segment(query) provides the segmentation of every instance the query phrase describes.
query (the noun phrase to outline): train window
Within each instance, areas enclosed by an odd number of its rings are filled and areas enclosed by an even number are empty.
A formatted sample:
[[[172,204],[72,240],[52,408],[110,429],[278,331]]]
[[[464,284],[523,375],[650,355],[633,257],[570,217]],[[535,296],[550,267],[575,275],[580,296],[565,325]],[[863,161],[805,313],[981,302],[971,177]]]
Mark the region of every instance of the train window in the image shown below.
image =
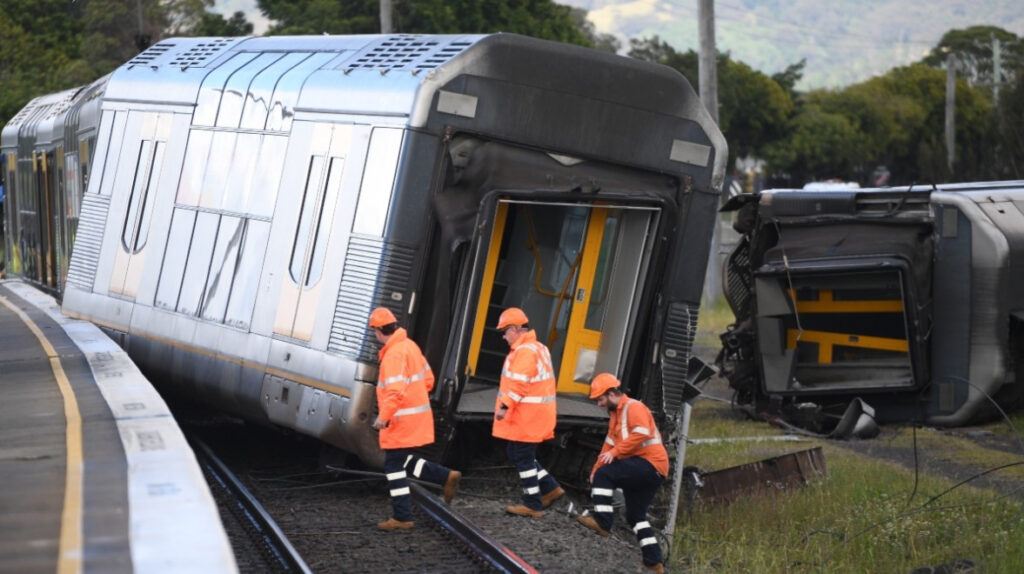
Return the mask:
[[[64,181],[66,186],[65,195],[65,217],[69,219],[75,218],[80,211],[80,180],[78,175],[80,166],[78,150],[64,153]]]
[[[287,148],[288,140],[287,136],[275,136],[265,135],[261,143],[259,156],[252,179],[246,212],[255,216],[268,218],[272,215],[276,201]]]
[[[608,296],[609,286],[615,266],[615,255],[619,234],[619,211],[612,211],[606,216],[599,252],[589,304],[584,325],[587,330],[602,331],[605,317],[608,307]]]
[[[182,173],[177,194],[176,203],[183,205],[196,206],[198,203],[209,152],[213,137],[213,131],[192,129],[190,131]]]
[[[395,178],[403,134],[403,130],[399,128],[374,128],[371,135],[352,231],[357,233],[381,237],[383,234]]]
[[[230,76],[221,95],[221,100],[217,116],[216,125],[222,127],[237,128],[240,124],[243,107],[253,78],[259,73],[282,57],[280,53],[264,53],[240,68]]]
[[[218,225],[220,218],[219,214],[201,212],[197,215],[189,254],[182,280],[182,285],[177,307],[178,312],[189,315],[196,315],[200,305],[210,267],[212,252],[212,247],[215,243]]]
[[[250,325],[252,314],[257,296],[261,271],[270,232],[270,223],[266,221],[254,220],[247,220],[242,243],[240,261],[231,291],[224,322],[229,325],[240,328],[247,329]]]
[[[222,215],[220,221],[209,273],[206,282],[200,315],[204,319],[223,322],[225,315],[229,295],[237,266],[238,255],[244,229],[244,220],[237,217]]]
[[[235,141],[238,134],[234,132],[215,132],[209,154],[206,159],[206,172],[203,178],[203,185],[199,203],[200,207],[212,209],[221,209],[225,190],[227,183],[228,170],[231,164]]]
[[[157,195],[157,188],[162,170],[166,142],[156,142],[153,161],[148,183],[140,201],[140,212],[138,218],[139,222],[134,244],[134,252],[138,252],[145,246],[149,231],[155,199]]]
[[[176,309],[186,262],[188,258],[197,211],[174,208],[168,240],[168,244],[176,247],[166,249],[157,291],[154,303],[156,307],[167,309]]]
[[[311,159],[301,205],[301,209],[299,217],[299,226],[295,236],[289,268],[292,281],[296,283],[303,283],[303,270],[306,266],[307,252],[310,241],[310,229],[317,211],[316,207],[320,202],[319,192],[322,188],[321,182],[323,177],[325,158],[321,156],[313,156]]]
[[[313,231],[314,243],[309,272],[305,282],[306,286],[316,285],[322,274],[324,260],[327,246],[330,235],[330,229],[324,229],[324,225],[329,226],[333,220],[336,203],[341,190],[341,184],[345,161],[344,158],[333,157],[330,161],[325,190],[322,202],[322,208],[318,210],[316,226]]]
[[[337,53],[327,52],[319,52],[305,60],[283,75],[274,90],[273,100],[267,117],[266,130],[287,131],[291,129],[294,110],[303,84],[313,70],[317,69],[337,56]]]
[[[235,147],[227,180],[232,188],[232,192],[224,194],[223,203],[223,210],[240,213],[245,211],[247,202],[246,192],[250,189],[250,184],[256,166],[261,138],[260,134],[238,133],[236,140]]]
[[[110,125],[105,125],[108,114],[104,114],[104,123],[101,127],[101,131],[105,130],[109,132],[109,136],[101,134],[101,140],[107,147],[102,153],[101,157],[105,158],[103,163],[110,164],[110,168],[105,168],[103,164],[96,166],[96,170],[103,175],[99,190],[100,195],[108,196],[112,194],[118,164],[121,152],[120,142],[122,141],[128,114],[124,112],[114,112]],[[113,145],[106,144],[112,140],[116,143]]]
[[[240,127],[244,129],[263,130],[266,125],[270,103],[272,99],[275,87],[282,75],[310,56],[308,52],[298,52],[296,53],[289,53],[273,64],[262,71],[254,78],[249,87],[249,96],[245,103],[241,118]]]
[[[253,59],[257,55],[252,53],[241,53],[234,56],[230,60],[219,66],[206,76],[200,89],[192,121],[192,125],[213,126],[216,120],[225,84],[233,73]]]
[[[150,183],[155,151],[155,142],[151,140],[141,140],[137,159],[135,176],[128,201],[128,210],[122,230],[122,245],[127,252],[132,253],[137,252],[138,236],[141,221],[141,217]]]

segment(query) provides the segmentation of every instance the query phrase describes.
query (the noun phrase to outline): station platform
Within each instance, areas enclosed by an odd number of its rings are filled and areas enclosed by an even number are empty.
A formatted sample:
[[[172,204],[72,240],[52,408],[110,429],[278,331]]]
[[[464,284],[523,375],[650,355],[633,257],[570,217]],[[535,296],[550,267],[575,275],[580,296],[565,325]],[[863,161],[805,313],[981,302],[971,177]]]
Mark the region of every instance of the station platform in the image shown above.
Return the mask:
[[[94,325],[63,316],[53,298],[18,280],[0,281],[0,488],[0,572],[237,572],[235,559],[214,502],[193,454],[165,403],[123,351]]]

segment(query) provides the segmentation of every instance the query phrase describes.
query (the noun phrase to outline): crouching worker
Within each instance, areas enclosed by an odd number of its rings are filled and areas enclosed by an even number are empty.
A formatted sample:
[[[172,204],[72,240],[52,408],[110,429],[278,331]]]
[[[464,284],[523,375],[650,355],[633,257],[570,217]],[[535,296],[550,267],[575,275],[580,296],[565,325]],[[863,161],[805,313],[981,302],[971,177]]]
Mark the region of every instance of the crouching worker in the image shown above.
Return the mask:
[[[619,381],[612,374],[602,373],[593,378],[589,398],[596,399],[599,406],[608,410],[610,415],[609,428],[604,445],[591,473],[592,497],[594,504],[594,516],[580,516],[577,520],[585,526],[604,536],[608,536],[613,523],[612,496],[615,488],[623,489],[626,508],[626,517],[641,547],[643,567],[660,573],[664,571],[662,553],[653,528],[646,518],[648,508],[668,472],[668,456],[652,414],[643,402],[627,397],[621,390]]]
[[[444,500],[448,504],[454,496],[462,473],[424,459],[412,453],[414,448],[433,443],[434,439],[433,418],[428,393],[433,388],[434,378],[430,367],[417,344],[408,338],[406,330],[399,327],[393,312],[381,306],[372,312],[369,324],[383,348],[379,352],[380,365],[376,395],[379,413],[372,426],[379,431],[380,446],[385,452],[385,470],[394,513],[389,519],[378,524],[378,529],[386,531],[413,528],[410,488],[408,481],[409,472],[415,478],[443,486]]]

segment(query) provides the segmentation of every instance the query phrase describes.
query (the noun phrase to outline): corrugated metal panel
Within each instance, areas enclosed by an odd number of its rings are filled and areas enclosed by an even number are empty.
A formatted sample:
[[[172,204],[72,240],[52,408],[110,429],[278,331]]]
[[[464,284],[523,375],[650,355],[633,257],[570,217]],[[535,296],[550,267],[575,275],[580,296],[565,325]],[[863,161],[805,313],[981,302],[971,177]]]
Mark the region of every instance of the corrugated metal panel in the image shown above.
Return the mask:
[[[82,210],[79,220],[76,238],[67,278],[67,283],[77,286],[88,291],[92,291],[94,280],[102,243],[103,233],[109,207],[109,197],[92,194],[85,194],[83,201]]]
[[[735,316],[742,319],[749,317],[752,312],[751,308],[753,285],[753,277],[750,267],[750,249],[748,237],[744,236],[728,259],[727,268],[727,274],[726,297]]]
[[[699,309],[697,305],[682,303],[674,303],[669,306],[664,329],[661,354],[663,395],[666,413],[673,414],[681,408],[684,400],[686,378],[696,332]]]
[[[414,261],[415,252],[413,248],[373,238],[353,237],[349,241],[328,349],[353,358],[366,361],[376,361],[377,342],[370,336],[367,324],[371,310],[378,306],[388,306],[402,322],[406,306],[406,297]]]

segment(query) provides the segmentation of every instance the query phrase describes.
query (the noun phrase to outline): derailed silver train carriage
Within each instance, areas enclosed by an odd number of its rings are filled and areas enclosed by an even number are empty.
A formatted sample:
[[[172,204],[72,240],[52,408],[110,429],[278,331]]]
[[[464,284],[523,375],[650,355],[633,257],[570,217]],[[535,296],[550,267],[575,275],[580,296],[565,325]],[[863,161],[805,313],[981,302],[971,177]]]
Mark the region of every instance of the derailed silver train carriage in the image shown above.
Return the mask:
[[[737,402],[754,410],[782,414],[786,420],[816,431],[838,433],[853,432],[857,417],[843,414],[865,411],[879,422],[907,421],[938,425],[962,425],[1020,405],[1024,390],[1024,230],[1024,182],[941,185],[926,191],[897,188],[832,192],[771,191],[732,199],[724,210],[737,210],[734,228],[744,234],[727,265],[727,297],[737,319],[724,336],[719,363],[737,394]]]
[[[374,306],[388,305],[423,348],[437,375],[438,446],[446,449],[459,422],[491,418],[505,345],[493,328],[501,308],[521,306],[553,353],[559,392],[559,432],[568,439],[580,428],[602,434],[606,415],[586,399],[587,381],[598,370],[613,371],[663,416],[680,408],[724,162],[725,143],[684,78],[668,68],[561,44],[502,34],[490,36],[389,36],[165,40],[115,71],[106,87],[93,178],[84,197],[83,224],[103,228],[103,234],[80,236],[74,250],[63,309],[112,329],[141,366],[168,379],[171,388],[254,419],[272,422],[322,439],[374,463],[382,459],[373,429],[377,345],[365,325]]]
[[[100,99],[107,80],[105,76],[90,85],[33,99],[8,122],[0,133],[0,170],[4,170],[6,183],[4,215],[5,269],[7,274],[26,278],[53,294],[62,293],[72,247],[77,233],[82,194],[88,183],[90,163],[95,149]]]

